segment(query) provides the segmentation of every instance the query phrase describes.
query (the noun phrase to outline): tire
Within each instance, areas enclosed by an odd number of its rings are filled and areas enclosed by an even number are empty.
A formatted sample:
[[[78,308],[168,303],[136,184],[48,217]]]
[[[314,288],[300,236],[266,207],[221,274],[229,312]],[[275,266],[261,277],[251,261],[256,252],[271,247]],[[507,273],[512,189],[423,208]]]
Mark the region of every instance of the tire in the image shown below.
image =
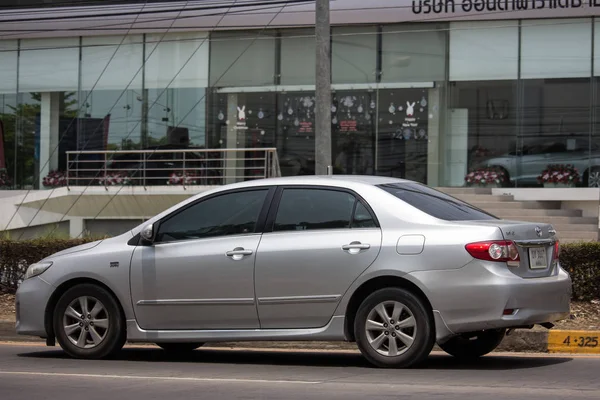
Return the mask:
[[[53,318],[53,326],[57,341],[63,350],[70,356],[74,358],[93,359],[107,358],[117,353],[124,346],[126,339],[126,331],[121,310],[115,298],[105,289],[93,284],[80,284],[69,289],[60,297],[55,308]],[[88,311],[87,315],[81,313],[85,306]],[[86,305],[82,305],[82,299],[86,299]]]
[[[384,288],[376,291],[367,297],[360,306],[356,315],[354,327],[356,342],[363,356],[374,366],[384,368],[407,368],[417,365],[426,359],[430,353],[435,343],[435,330],[432,316],[427,306],[419,298],[409,291],[401,288]],[[392,317],[401,319],[399,324],[396,320],[391,323]],[[384,325],[382,312],[386,315],[387,321]],[[395,315],[402,309],[399,317]],[[367,329],[367,320],[369,324],[371,329]]]
[[[499,330],[493,330],[460,335],[455,337],[444,343],[439,345],[440,348],[447,353],[457,358],[465,360],[472,360],[483,356],[491,352],[498,347],[504,338],[506,330],[504,328]]]
[[[188,353],[202,346],[205,343],[156,343],[156,345],[160,347],[164,350],[170,353]]]

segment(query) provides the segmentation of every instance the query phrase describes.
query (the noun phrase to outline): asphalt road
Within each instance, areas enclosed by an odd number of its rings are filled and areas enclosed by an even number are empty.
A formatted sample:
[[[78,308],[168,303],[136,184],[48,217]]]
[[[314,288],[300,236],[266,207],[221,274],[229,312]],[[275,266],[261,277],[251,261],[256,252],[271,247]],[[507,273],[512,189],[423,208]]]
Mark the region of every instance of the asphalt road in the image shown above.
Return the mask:
[[[359,354],[350,352],[307,352],[223,350],[200,349],[185,357],[170,357],[156,347],[126,348],[116,360],[95,361],[68,359],[59,348],[48,348],[38,345],[0,344],[0,400],[37,399],[135,400],[220,399],[287,399],[291,400],[362,399],[373,397],[379,399],[520,399],[536,400],[561,399],[600,399],[600,358],[580,356],[519,355],[490,355],[476,362],[465,364],[441,354],[432,354],[427,362],[418,368],[407,370],[383,370],[370,367]]]

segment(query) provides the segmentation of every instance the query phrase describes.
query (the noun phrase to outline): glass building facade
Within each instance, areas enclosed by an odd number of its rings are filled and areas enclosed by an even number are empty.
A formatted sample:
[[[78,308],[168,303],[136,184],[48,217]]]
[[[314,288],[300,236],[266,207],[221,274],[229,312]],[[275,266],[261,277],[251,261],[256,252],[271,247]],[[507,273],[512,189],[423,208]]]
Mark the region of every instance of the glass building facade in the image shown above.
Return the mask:
[[[540,187],[539,178],[550,166],[575,167],[580,177],[577,187],[600,186],[600,140],[598,132],[600,61],[600,18],[583,18],[409,23],[332,26],[332,156],[335,173],[380,175],[406,178],[436,186],[465,186],[470,172],[482,174],[490,168],[501,173],[503,187]],[[0,116],[4,161],[0,184],[5,189],[43,188],[44,177],[67,168],[66,150],[144,149],[162,145],[209,148],[277,148],[283,176],[314,174],[315,59],[314,28],[153,33],[112,36],[88,36],[0,40]]]

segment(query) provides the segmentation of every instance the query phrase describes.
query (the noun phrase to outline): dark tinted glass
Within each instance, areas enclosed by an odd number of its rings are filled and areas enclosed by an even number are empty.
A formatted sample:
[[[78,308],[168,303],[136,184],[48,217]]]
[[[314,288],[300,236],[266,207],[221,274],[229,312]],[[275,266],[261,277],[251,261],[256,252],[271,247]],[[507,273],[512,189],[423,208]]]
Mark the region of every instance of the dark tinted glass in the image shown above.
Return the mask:
[[[268,191],[264,190],[255,190],[257,191],[238,192],[215,197],[199,203],[179,213],[160,224],[157,236],[157,241],[164,242],[222,236],[247,234],[255,232],[257,221]]]
[[[380,185],[379,187],[414,207],[436,218],[451,221],[488,220],[497,219],[496,217],[481,210],[460,200],[421,184],[415,183],[396,183],[392,184]]]
[[[361,202],[357,202],[353,220],[352,224],[352,228],[373,228],[377,227],[376,222],[371,214],[365,206]]]
[[[278,231],[330,229],[339,229],[350,228],[355,200],[354,196],[346,192],[321,189],[284,189],[278,210],[273,230]]]

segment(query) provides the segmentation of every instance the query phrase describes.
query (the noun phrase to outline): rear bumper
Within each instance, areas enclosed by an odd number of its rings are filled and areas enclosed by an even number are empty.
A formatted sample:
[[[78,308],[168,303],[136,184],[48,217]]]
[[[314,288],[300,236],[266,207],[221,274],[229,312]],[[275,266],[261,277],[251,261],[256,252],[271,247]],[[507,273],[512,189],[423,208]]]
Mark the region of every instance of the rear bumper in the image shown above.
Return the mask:
[[[505,264],[479,261],[474,261],[464,267],[454,270],[414,272],[410,274],[422,284],[434,309],[441,320],[445,326],[443,333],[438,326],[438,340],[451,333],[455,334],[489,329],[508,328],[558,321],[569,317],[572,286],[570,277],[559,265],[552,276],[540,278],[522,278],[512,273]],[[504,315],[505,310],[515,310],[511,315]]]
[[[22,282],[16,294],[16,331],[18,335],[36,336],[45,338],[47,335],[45,328],[45,309],[49,299],[54,289],[52,286],[39,277],[35,277]]]

